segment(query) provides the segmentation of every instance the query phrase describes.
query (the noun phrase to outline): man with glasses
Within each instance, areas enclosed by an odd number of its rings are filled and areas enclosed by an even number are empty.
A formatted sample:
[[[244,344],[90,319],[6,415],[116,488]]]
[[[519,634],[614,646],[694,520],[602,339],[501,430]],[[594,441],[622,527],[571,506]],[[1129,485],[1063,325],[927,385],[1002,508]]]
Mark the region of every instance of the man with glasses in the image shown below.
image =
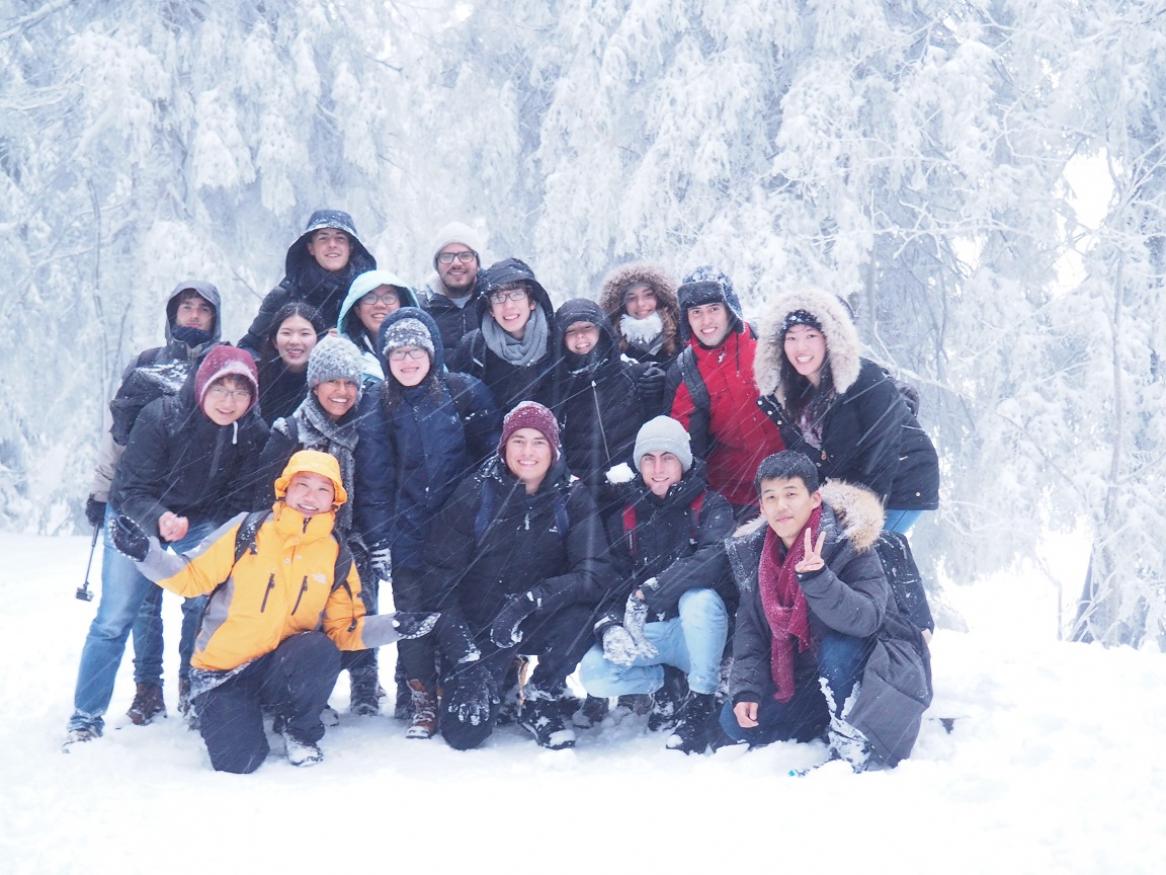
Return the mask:
[[[481,295],[476,309],[479,327],[465,336],[448,362],[450,369],[472,375],[483,381],[490,390],[500,410],[507,411],[522,401],[531,400],[551,404],[553,368],[559,346],[553,308],[549,295],[536,278],[529,266],[519,259],[506,259],[489,267],[480,277]]]
[[[430,277],[423,307],[436,322],[446,350],[455,350],[463,336],[477,327],[477,309],[475,305],[480,295],[478,284],[480,268],[480,254],[485,246],[482,236],[472,228],[460,222],[451,222],[442,228],[437,235],[432,249],[435,273]]]
[[[193,378],[177,396],[158,398],[145,406],[135,420],[112,486],[109,504],[179,552],[194,549],[206,535],[234,514],[249,510],[260,453],[267,439],[267,428],[255,410],[259,378],[254,361],[245,351],[222,344],[208,351]],[[127,637],[144,599],[153,587],[132,562],[115,549],[107,536],[103,561],[101,601],[83,648],[66,744],[89,741],[100,736]],[[180,690],[189,690],[190,663],[196,629],[206,599],[189,599],[185,604],[181,645]]]

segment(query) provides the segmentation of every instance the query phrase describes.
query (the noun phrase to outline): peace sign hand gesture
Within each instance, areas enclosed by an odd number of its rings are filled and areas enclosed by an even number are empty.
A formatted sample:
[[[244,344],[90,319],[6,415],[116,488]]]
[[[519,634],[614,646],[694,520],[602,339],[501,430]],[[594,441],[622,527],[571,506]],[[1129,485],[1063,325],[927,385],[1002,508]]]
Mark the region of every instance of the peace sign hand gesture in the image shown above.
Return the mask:
[[[819,571],[826,566],[821,554],[825,539],[825,532],[820,533],[816,543],[812,543],[812,537],[811,528],[807,526],[804,539],[804,554],[801,560],[795,566],[795,572],[801,574],[807,574]]]

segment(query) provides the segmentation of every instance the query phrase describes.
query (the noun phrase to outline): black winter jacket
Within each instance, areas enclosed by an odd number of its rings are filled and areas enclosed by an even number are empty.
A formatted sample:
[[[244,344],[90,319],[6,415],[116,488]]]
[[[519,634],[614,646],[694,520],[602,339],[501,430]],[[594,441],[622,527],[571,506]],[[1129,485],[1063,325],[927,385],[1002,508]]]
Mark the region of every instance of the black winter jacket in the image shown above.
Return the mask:
[[[698,459],[684,477],[661,498],[654,495],[639,476],[621,490],[622,503],[607,517],[606,524],[615,572],[614,587],[605,603],[605,613],[595,627],[599,637],[608,624],[621,623],[627,596],[637,588],[642,589],[651,613],[661,621],[678,615],[679,598],[691,589],[715,589],[732,613],[737,603],[737,589],[729,570],[723,542],[733,531],[735,520],[732,508],[724,498],[707,487],[703,462]],[[703,495],[697,510],[693,504]]]
[[[604,476],[609,467],[629,460],[638,430],[643,423],[660,413],[663,397],[663,378],[658,402],[647,401],[639,395],[638,380],[650,364],[633,364],[622,359],[614,331],[601,308],[590,300],[573,300],[562,305],[556,314],[557,334],[561,339],[570,323],[588,322],[599,327],[599,341],[585,357],[564,350],[554,370],[554,411],[558,419],[564,453],[571,472],[585,482],[597,498],[604,487]]]
[[[830,404],[822,424],[822,446],[820,450],[807,443],[799,429],[788,418],[772,394],[761,399],[761,406],[780,429],[786,447],[803,453],[815,463],[822,481],[840,480],[865,486],[878,494],[887,508],[925,510],[938,508],[939,471],[937,454],[930,440],[910,411],[897,386],[882,367],[864,357],[856,382]]]
[[[464,479],[431,524],[424,553],[430,585],[427,608],[444,612],[448,622],[465,621],[480,641],[510,595],[519,594],[539,585],[547,594],[543,610],[550,611],[569,604],[597,605],[609,585],[612,572],[608,562],[606,539],[590,493],[580,481],[569,482],[565,466],[556,462],[538,492],[528,496],[522,483],[512,476],[499,456],[493,456],[473,476]]]
[[[189,381],[179,396],[160,398],[147,405],[136,419],[114,480],[110,500],[119,510],[131,516],[149,532],[156,533],[159,518],[167,511],[199,520],[225,521],[234,515],[251,509],[259,458],[269,430],[253,408],[234,424],[218,427],[196,405]]]

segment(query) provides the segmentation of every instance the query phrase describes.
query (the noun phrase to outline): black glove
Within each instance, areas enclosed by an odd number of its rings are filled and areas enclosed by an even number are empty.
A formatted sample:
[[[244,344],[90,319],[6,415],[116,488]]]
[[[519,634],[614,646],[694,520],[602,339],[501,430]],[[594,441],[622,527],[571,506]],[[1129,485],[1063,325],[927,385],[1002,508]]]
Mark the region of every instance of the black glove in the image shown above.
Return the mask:
[[[402,639],[410,640],[422,637],[433,630],[441,616],[439,613],[398,611],[393,614],[392,625]]]
[[[455,714],[460,722],[476,726],[489,721],[492,708],[500,702],[491,672],[481,663],[475,663],[459,672],[454,699],[457,703]]]
[[[523,635],[518,628],[525,619],[541,608],[542,600],[541,594],[536,588],[519,595],[511,596],[491,625],[490,634],[491,641],[499,648],[509,648],[521,642]]]
[[[103,525],[106,508],[106,502],[99,501],[91,494],[87,499],[85,509],[86,517],[91,526],[95,528]]]
[[[150,543],[149,537],[139,524],[125,514],[119,514],[109,522],[109,530],[111,538],[116,549],[124,555],[133,560],[139,562],[144,560],[148,554]]]
[[[651,364],[639,377],[637,381],[637,393],[640,399],[643,410],[650,415],[654,415],[660,411],[663,401],[665,382],[665,371],[655,364]]]
[[[481,652],[467,624],[456,612],[444,612],[435,634],[438,638],[443,657],[459,665],[475,662],[481,658]]]

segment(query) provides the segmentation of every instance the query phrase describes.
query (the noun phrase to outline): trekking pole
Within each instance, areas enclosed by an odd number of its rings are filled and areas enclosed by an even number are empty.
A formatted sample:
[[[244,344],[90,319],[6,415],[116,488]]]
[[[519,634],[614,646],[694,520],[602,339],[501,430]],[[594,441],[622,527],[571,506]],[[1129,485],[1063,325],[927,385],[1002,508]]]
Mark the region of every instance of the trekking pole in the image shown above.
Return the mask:
[[[89,576],[94,555],[97,541],[101,530],[101,526],[95,526],[87,563],[83,585],[75,590],[75,598],[79,600],[88,601],[92,601],[94,597],[89,588]]]

